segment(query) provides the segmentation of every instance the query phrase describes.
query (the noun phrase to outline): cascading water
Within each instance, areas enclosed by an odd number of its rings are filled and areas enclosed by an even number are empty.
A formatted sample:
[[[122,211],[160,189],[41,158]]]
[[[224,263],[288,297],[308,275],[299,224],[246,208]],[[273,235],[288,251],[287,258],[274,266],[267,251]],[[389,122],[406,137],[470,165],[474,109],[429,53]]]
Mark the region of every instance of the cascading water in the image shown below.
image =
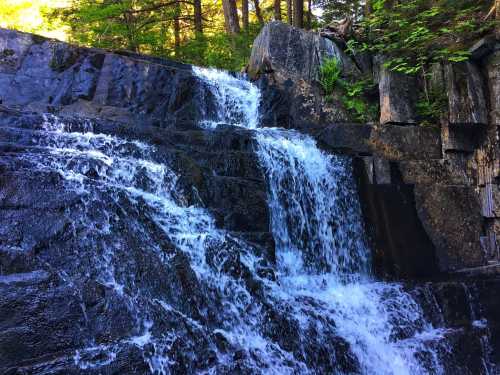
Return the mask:
[[[257,116],[260,98],[260,92],[257,87],[244,79],[240,79],[227,73],[213,69],[206,69],[198,67],[193,67],[193,72],[209,83],[211,91],[217,99],[215,117],[208,115],[206,120],[202,122],[202,125],[209,127],[217,126],[217,124],[229,124],[254,129],[258,126],[258,116]]]
[[[224,341],[226,346],[250,352],[267,363],[270,371],[277,374],[289,372],[291,367],[285,361],[292,362],[291,356],[272,343],[267,342],[254,328],[259,322],[259,304],[245,288],[243,282],[222,270],[230,262],[241,262],[240,268],[246,267],[254,274],[254,263],[259,260],[251,253],[252,249],[243,241],[217,229],[213,219],[202,207],[188,204],[182,190],[177,186],[178,177],[166,163],[157,161],[154,148],[138,141],[131,141],[108,135],[94,133],[92,123],[68,124],[53,116],[46,116],[45,120],[35,131],[31,146],[46,151],[26,154],[24,162],[34,170],[48,172],[57,171],[64,179],[67,190],[73,190],[83,196],[85,214],[80,217],[80,226],[93,228],[89,234],[90,244],[100,258],[97,262],[97,282],[113,289],[133,317],[135,335],[107,345],[94,345],[92,340],[74,355],[74,361],[82,369],[98,368],[114,361],[122,345],[130,344],[141,348],[152,372],[164,374],[176,371],[171,359],[174,343],[185,335],[179,327],[158,331],[157,326],[173,320],[194,330],[188,340],[206,340],[205,345],[217,354],[216,366],[208,372],[230,372],[230,359],[217,348],[216,341]],[[188,258],[189,266],[195,273],[206,297],[219,301],[214,327],[203,326],[214,312],[205,311],[199,321],[181,312],[135,280],[130,280],[131,274],[118,259],[127,249],[113,237],[119,230],[118,222],[124,217],[109,217],[110,206],[99,213],[94,212],[94,202],[115,204],[125,212],[124,205],[130,205],[134,215],[147,218],[164,231],[170,242]],[[145,242],[144,251],[153,251],[166,267],[180,257],[179,253],[162,249],[149,234],[147,226],[137,223],[134,229]],[[249,358],[249,366],[258,367]],[[208,252],[214,253],[209,262]],[[230,259],[232,255],[239,259]]]
[[[117,129],[87,121],[69,121],[46,115],[43,121],[1,126],[2,136],[21,146],[6,148],[19,151],[7,157],[15,159],[15,170],[46,179],[54,189],[63,183],[60,200],[66,203],[57,214],[66,225],[47,230],[63,233],[61,242],[40,251],[38,257],[56,271],[64,285],[74,286],[84,318],[76,323],[82,338],[68,358],[76,373],[122,373],[114,367],[127,363],[127,373],[178,374],[430,374],[452,373],[443,367],[442,355],[449,353],[443,319],[431,324],[415,300],[398,284],[377,282],[370,274],[370,258],[349,157],[325,154],[311,138],[294,131],[278,129],[258,129],[259,90],[250,83],[222,72],[195,68],[194,73],[205,82],[217,100],[217,109],[202,126],[211,128],[222,123],[254,129],[257,156],[268,181],[268,200],[277,261],[267,259],[261,248],[236,234],[220,229],[194,188],[184,184],[174,161],[178,150],[167,152],[162,146],[115,135]],[[148,370],[134,372],[140,361],[145,361]],[[57,373],[57,364],[51,363],[46,374]]]
[[[316,308],[315,316],[327,316],[326,321],[318,322],[317,332],[323,339],[333,331],[348,342],[359,366],[354,372],[369,374],[444,374],[442,353],[449,352],[446,328],[433,326],[425,317],[417,302],[399,284],[378,282],[370,275],[369,255],[349,157],[326,154],[319,149],[311,138],[294,131],[279,129],[257,129],[256,136],[259,158],[269,183],[269,204],[277,254],[278,284],[272,286],[273,293],[294,305],[307,298],[313,299],[318,305],[304,313],[303,305],[294,309],[295,316],[304,328],[311,317],[310,310]],[[221,87],[223,73],[197,69],[197,74],[215,87],[214,77],[217,83],[214,94],[222,99],[227,95]],[[249,86],[243,96],[247,102],[251,97],[256,104],[261,98]],[[226,107],[220,107],[219,118],[226,118]],[[246,108],[248,112],[258,107],[253,103]],[[258,118],[258,111],[244,117]],[[256,128],[253,119],[246,127]],[[490,372],[485,364],[484,373]]]

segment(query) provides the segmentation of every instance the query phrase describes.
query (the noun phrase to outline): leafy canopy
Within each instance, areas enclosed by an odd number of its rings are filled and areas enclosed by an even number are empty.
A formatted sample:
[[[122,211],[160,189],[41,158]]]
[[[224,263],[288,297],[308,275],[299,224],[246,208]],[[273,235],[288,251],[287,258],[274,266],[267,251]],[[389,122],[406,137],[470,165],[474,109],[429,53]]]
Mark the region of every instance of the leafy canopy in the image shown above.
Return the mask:
[[[491,5],[491,1],[487,0],[372,0],[372,12],[360,22],[363,29],[360,40],[352,40],[348,42],[349,49],[361,51],[367,50],[389,57],[385,65],[392,70],[408,74],[423,73],[431,63],[443,61],[455,62],[466,61],[469,57],[468,47],[474,41],[493,28],[495,24],[494,20],[483,21],[484,16]]]

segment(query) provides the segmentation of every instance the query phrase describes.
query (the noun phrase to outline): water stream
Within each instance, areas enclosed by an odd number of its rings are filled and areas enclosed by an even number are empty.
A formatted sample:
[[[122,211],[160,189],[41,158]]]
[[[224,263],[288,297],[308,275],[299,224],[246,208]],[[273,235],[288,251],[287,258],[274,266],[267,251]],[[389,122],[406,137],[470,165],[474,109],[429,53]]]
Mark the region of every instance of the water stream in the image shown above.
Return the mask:
[[[370,274],[369,251],[362,222],[361,212],[352,171],[352,162],[349,157],[327,154],[319,149],[312,138],[292,130],[276,129],[257,129],[256,137],[260,162],[265,171],[269,186],[269,203],[272,219],[272,230],[276,243],[280,286],[275,293],[295,301],[308,297],[322,303],[318,316],[327,313],[335,324],[335,331],[349,343],[363,374],[443,374],[445,370],[441,363],[440,354],[449,350],[446,338],[447,329],[443,327],[434,327],[424,316],[422,309],[400,284],[379,282]],[[226,101],[225,84],[231,84],[230,80],[222,78],[226,73],[199,69],[195,72],[214,87],[213,93],[219,97],[219,118],[229,118],[227,111],[231,104]],[[244,105],[252,99],[256,104],[261,98],[249,82],[244,90],[240,90],[241,98],[238,108],[246,108],[245,118],[258,118],[257,104]],[[308,317],[298,312],[298,321],[307,321]],[[255,120],[243,125],[255,129]],[[238,101],[233,95],[232,102]],[[320,332],[326,327],[320,327]]]
[[[26,151],[18,160],[22,168],[43,173],[57,173],[63,180],[66,189],[81,197],[78,207],[81,213],[71,229],[82,238],[81,252],[73,263],[60,264],[60,276],[69,283],[78,283],[83,278],[92,278],[113,292],[110,299],[121,305],[124,337],[88,338],[83,347],[74,353],[72,360],[79,369],[99,371],[117,360],[126,347],[139,350],[152,374],[200,373],[215,374],[365,374],[373,375],[444,374],[442,354],[449,352],[448,329],[430,322],[416,301],[401,284],[377,281],[370,272],[370,250],[366,237],[350,158],[321,151],[311,137],[292,130],[258,128],[260,91],[251,83],[223,72],[195,68],[194,73],[209,86],[218,103],[217,111],[201,125],[212,129],[223,123],[253,129],[258,160],[267,180],[271,229],[276,245],[276,265],[269,265],[255,245],[218,227],[214,218],[192,191],[187,190],[172,163],[156,146],[97,132],[92,122],[69,123],[49,114],[35,127],[16,130],[15,135],[25,140]],[[90,274],[81,275],[83,264]],[[263,274],[263,264],[272,271]]]

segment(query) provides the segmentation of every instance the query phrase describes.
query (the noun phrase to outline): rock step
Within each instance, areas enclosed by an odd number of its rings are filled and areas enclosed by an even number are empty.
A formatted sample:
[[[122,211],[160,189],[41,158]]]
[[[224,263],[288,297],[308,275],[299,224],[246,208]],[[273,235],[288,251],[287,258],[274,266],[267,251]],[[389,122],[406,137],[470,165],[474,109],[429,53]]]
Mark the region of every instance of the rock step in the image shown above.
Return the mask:
[[[26,112],[15,110],[13,108],[0,105],[0,129],[5,127],[38,130],[45,129],[43,124],[47,122],[47,118],[63,123],[65,130],[78,132],[91,131],[96,134],[106,134],[125,139],[132,139],[146,142],[155,145],[168,145],[180,148],[184,150],[201,150],[211,152],[217,152],[221,150],[230,151],[255,152],[254,131],[229,125],[220,126],[216,129],[178,130],[164,129],[153,126],[142,125],[138,126],[132,126],[128,123],[95,119],[91,121],[73,116],[63,116],[50,118],[51,115],[44,115],[31,112]]]
[[[500,261],[490,261],[488,265],[477,267],[461,269],[454,272],[457,274],[464,275],[468,277],[486,277],[491,276],[500,275]]]

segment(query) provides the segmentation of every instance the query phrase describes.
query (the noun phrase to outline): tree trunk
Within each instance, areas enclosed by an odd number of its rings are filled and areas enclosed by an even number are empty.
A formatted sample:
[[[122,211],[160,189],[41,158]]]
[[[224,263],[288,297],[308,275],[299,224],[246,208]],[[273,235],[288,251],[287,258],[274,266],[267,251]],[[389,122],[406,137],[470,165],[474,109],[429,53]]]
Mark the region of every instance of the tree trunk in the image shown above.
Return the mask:
[[[203,33],[202,18],[202,7],[201,0],[194,0],[193,2],[194,10],[194,14],[195,32],[196,36],[197,36]]]
[[[264,23],[263,17],[262,16],[260,7],[259,0],[254,0],[254,4],[256,16],[260,25],[263,25]]]
[[[495,16],[497,22],[496,23],[496,35],[497,39],[500,39],[500,0],[495,0],[496,13]]]
[[[134,17],[131,15],[125,15],[124,19],[125,25],[127,32],[127,42],[128,46],[127,47],[129,50],[137,53],[139,50],[136,39],[136,26]]]
[[[287,8],[287,20],[290,25],[294,24],[293,23],[293,13],[292,0],[286,0]]]
[[[228,34],[233,35],[239,33],[240,31],[236,2],[235,0],[223,0],[222,3],[225,22],[225,29]]]
[[[366,0],[364,14],[365,16],[369,16],[373,11],[372,2],[371,0]]]
[[[294,26],[299,28],[303,28],[303,0],[293,0],[293,24]]]
[[[242,25],[244,30],[247,31],[248,31],[249,21],[249,7],[248,0],[242,0]]]
[[[281,0],[274,0],[274,19],[278,21],[280,21],[282,20],[281,13]]]
[[[307,29],[311,29],[312,25],[312,0],[308,0],[308,10],[306,15],[307,25],[306,24]]]
[[[179,20],[180,14],[180,3],[176,1],[175,5],[174,24],[174,42],[175,56],[178,57],[180,44],[180,18]]]

